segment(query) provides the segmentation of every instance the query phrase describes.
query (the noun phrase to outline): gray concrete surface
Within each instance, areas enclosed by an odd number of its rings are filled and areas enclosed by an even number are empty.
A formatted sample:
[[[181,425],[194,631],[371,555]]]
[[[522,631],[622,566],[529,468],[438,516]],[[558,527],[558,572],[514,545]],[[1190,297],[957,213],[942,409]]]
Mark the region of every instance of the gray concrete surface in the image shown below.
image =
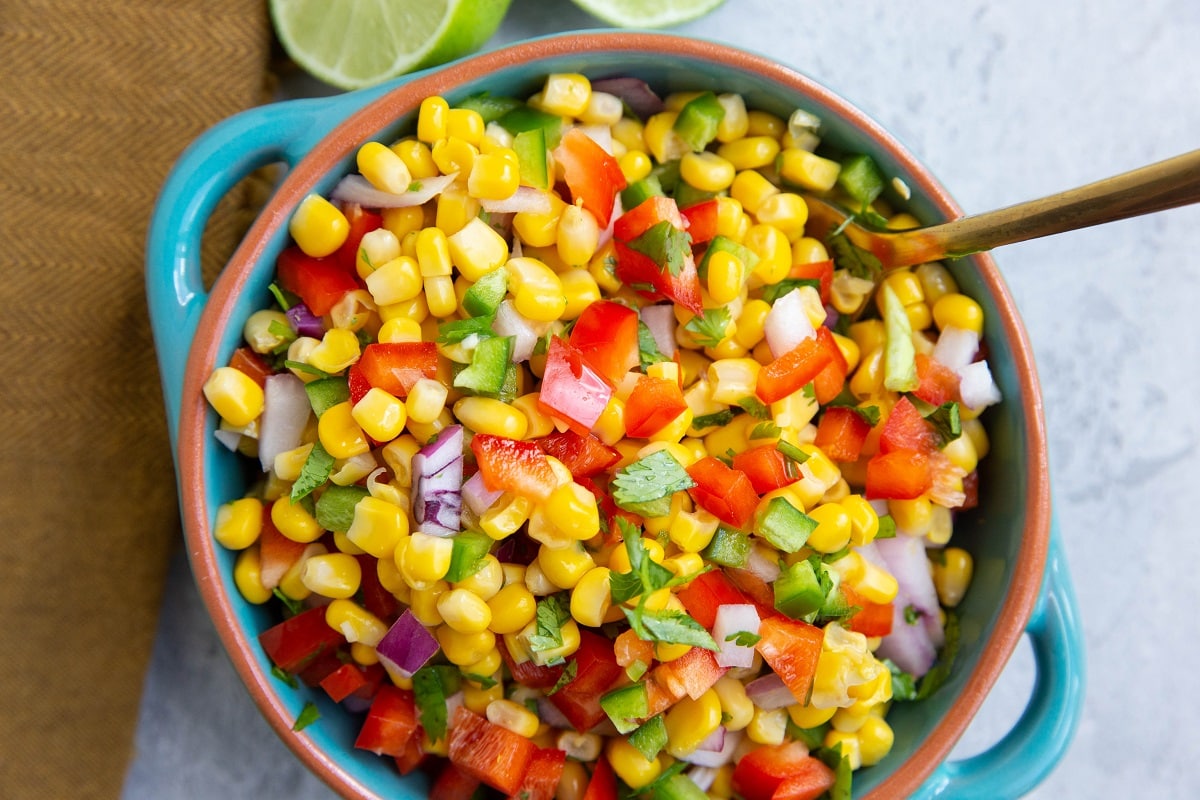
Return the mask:
[[[1196,581],[1200,554],[1193,494],[1200,465],[1196,404],[1200,394],[1200,206],[1005,248],[997,256],[1034,343],[1043,383],[1056,508],[1085,626],[1088,670],[1087,702],[1073,748],[1031,798],[1190,797],[1200,795],[1200,764],[1194,756],[1200,688],[1194,677],[1200,655]],[[678,30],[756,50],[797,68],[850,99],[899,136],[941,179],[968,212],[982,211],[1084,183],[1200,146],[1200,5],[1193,0],[952,2],[928,0],[892,3],[730,0],[718,12]],[[225,658],[180,556],[174,563],[124,798],[274,798],[327,800],[333,793],[303,769],[260,718]],[[1021,646],[956,753],[980,751],[1007,730],[1023,706],[1034,676],[1030,648]],[[528,36],[598,25],[567,1],[517,0],[492,47]]]

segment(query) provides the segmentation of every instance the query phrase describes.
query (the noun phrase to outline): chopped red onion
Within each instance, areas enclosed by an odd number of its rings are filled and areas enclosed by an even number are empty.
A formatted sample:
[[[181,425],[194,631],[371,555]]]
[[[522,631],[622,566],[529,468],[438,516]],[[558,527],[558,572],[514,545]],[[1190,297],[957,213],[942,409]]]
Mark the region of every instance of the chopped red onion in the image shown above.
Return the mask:
[[[715,751],[698,748],[690,753],[682,756],[680,760],[702,767],[719,768],[733,761],[737,748],[743,740],[743,731],[727,731],[721,727],[723,741],[720,749]]]
[[[458,177],[456,172],[447,175],[425,178],[413,182],[414,189],[403,193],[392,193],[377,189],[363,176],[356,174],[347,175],[336,185],[331,193],[331,198],[338,201],[356,203],[368,208],[395,208],[419,206],[443,192]]]
[[[312,408],[302,381],[291,373],[281,373],[268,376],[265,381],[263,414],[260,421],[258,450],[260,463],[264,472],[272,469],[276,455],[300,447]]]
[[[663,101],[645,81],[631,77],[615,77],[593,81],[591,85],[593,91],[604,92],[618,97],[637,116],[643,120],[663,110]]]
[[[381,661],[388,670],[404,677],[410,677],[419,669],[429,662],[439,650],[438,641],[415,617],[407,608],[392,625],[376,647],[376,651]]]
[[[547,698],[543,697],[538,699],[538,714],[542,722],[552,727],[567,730],[574,730],[573,725],[553,703]]]
[[[717,768],[695,766],[684,774],[703,792],[708,792],[715,782],[718,772]]]
[[[508,198],[497,200],[484,199],[480,201],[482,209],[490,213],[516,213],[520,212],[547,213],[552,209],[552,201],[548,193],[530,186],[519,186],[515,192]]]
[[[477,472],[462,485],[462,498],[465,505],[477,516],[481,516],[503,495],[503,491],[488,490],[483,482],[482,473]]]
[[[764,335],[773,357],[777,358],[793,349],[802,341],[817,334],[806,313],[802,293],[794,289],[776,300],[764,321]]]
[[[753,663],[755,650],[753,646],[741,645],[728,639],[743,631],[757,636],[761,622],[756,606],[749,604],[728,604],[720,606],[716,612],[712,635],[720,649],[716,656],[716,661],[721,667],[741,668],[750,667]]]
[[[892,632],[884,637],[876,651],[877,657],[891,659],[901,669],[917,677],[924,675],[930,668],[936,659],[937,651],[924,624],[909,624],[905,618],[905,607],[900,601],[894,604]]]
[[[756,706],[765,710],[772,710],[786,707],[796,704],[797,699],[779,676],[771,672],[748,683],[745,688],[747,696],[754,702]]]
[[[290,326],[298,335],[321,339],[325,333],[324,326],[320,318],[311,312],[307,305],[303,303],[298,303],[284,312]]]
[[[695,748],[699,751],[712,752],[720,752],[724,746],[726,735],[726,728],[723,726],[718,726],[715,730]]]
[[[419,531],[430,535],[449,536],[458,533],[461,528],[463,459],[463,429],[461,425],[453,425],[444,429],[435,441],[421,449],[412,459],[413,486],[412,511]]]
[[[640,320],[645,323],[653,336],[659,351],[668,358],[674,358],[677,351],[675,336],[677,321],[674,315],[674,306],[671,304],[648,305],[639,310]]]

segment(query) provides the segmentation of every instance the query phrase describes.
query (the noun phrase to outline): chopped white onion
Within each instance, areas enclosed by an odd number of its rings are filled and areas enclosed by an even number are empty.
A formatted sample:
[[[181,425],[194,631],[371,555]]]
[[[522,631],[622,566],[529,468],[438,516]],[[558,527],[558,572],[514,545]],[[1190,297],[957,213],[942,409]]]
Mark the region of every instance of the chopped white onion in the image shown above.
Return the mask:
[[[281,373],[268,376],[265,381],[263,414],[261,420],[258,453],[263,471],[270,471],[277,455],[299,447],[312,409],[303,381],[290,373]]]
[[[696,766],[686,772],[687,777],[703,792],[708,792],[715,782],[718,772],[716,768]]]
[[[802,293],[794,289],[776,300],[764,321],[764,334],[773,357],[777,358],[793,349],[802,341],[816,335],[815,329],[807,315]]]
[[[934,360],[956,372],[970,364],[973,360],[978,350],[980,338],[978,334],[971,330],[947,325],[940,333],[932,354]]]
[[[716,656],[717,664],[722,667],[750,667],[754,659],[755,648],[751,645],[741,645],[727,639],[743,631],[757,636],[761,622],[756,607],[751,604],[727,604],[720,606],[716,612],[712,635],[720,649]]]
[[[457,177],[458,172],[447,175],[425,178],[413,182],[415,189],[401,193],[395,193],[379,190],[360,174],[350,174],[340,180],[331,193],[331,198],[343,202],[352,202],[370,208],[395,208],[419,206],[443,192]]]
[[[960,381],[960,396],[964,404],[973,411],[977,411],[989,405],[999,402],[1001,398],[1000,390],[996,384],[986,361],[973,362],[958,370]]]
[[[240,445],[241,438],[241,434],[235,431],[218,428],[214,433],[214,437],[227,449],[232,452],[237,452]]]
[[[745,569],[768,584],[772,583],[779,577],[781,570],[777,559],[778,555],[776,551],[757,546],[753,546],[750,551]]]
[[[717,751],[705,750],[698,748],[690,753],[681,756],[680,759],[697,766],[712,768],[718,768],[730,763],[734,760],[735,752],[743,739],[743,731],[725,731],[721,749]]]
[[[677,348],[675,337],[675,330],[677,326],[673,304],[647,305],[639,310],[639,316],[653,335],[657,347],[662,354],[668,358],[674,358]]]
[[[531,321],[517,311],[510,300],[504,300],[499,305],[493,325],[493,329],[498,335],[514,337],[511,357],[514,364],[528,361],[532,354],[537,341],[546,329],[544,325]]]
[[[482,209],[490,213],[516,213],[520,212],[547,213],[552,209],[552,201],[548,193],[530,186],[519,186],[514,193],[507,198],[496,200],[484,199],[480,201]]]
[[[579,129],[583,132],[610,155],[613,155],[613,139],[610,126],[604,125],[579,125]]]

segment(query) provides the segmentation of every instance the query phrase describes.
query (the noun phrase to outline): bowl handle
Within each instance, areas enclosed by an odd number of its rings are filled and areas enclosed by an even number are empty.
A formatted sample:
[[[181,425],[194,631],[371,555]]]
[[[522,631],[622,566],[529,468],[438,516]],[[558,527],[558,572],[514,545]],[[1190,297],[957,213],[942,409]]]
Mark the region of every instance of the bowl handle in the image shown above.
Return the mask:
[[[1052,533],[1042,591],[1026,629],[1031,641],[1035,663],[1035,679],[1029,703],[1011,731],[988,750],[961,760],[946,762],[937,769],[915,796],[922,798],[952,797],[956,800],[1018,798],[1032,790],[1051,772],[1068,748],[1076,730],[1083,704],[1085,681],[1084,647],[1074,592],[1056,525],[1052,523]]]
[[[157,353],[172,450],[176,445],[184,374],[188,352],[209,293],[202,280],[200,258],[202,233],[216,205],[238,182],[262,166],[283,161],[290,168],[349,113],[372,100],[396,83],[367,90],[329,97],[281,102],[253,108],[221,121],[200,135],[178,158],[161,189],[149,224],[145,261],[145,280],[150,319]]]

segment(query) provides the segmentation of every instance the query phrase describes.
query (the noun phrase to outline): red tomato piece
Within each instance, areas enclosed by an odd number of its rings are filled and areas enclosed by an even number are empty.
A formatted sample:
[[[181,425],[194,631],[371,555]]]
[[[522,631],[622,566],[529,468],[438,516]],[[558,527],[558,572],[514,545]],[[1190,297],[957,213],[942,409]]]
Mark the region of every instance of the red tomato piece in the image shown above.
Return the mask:
[[[283,250],[276,262],[277,279],[283,288],[301,298],[312,313],[318,316],[327,315],[344,294],[361,287],[355,277],[343,270],[334,258],[322,259],[310,257],[294,245]]]
[[[259,634],[259,642],[272,662],[281,669],[289,673],[298,673],[323,653],[331,653],[346,642],[344,636],[330,627],[325,621],[325,608],[316,607],[302,612],[275,625]]]
[[[935,431],[907,397],[902,396],[891,409],[881,431],[878,451],[885,454],[900,450],[916,451],[927,455],[938,450],[939,440]]]
[[[569,430],[562,432],[555,432],[535,440],[538,445],[546,454],[559,460],[577,477],[589,477],[605,470],[617,463],[620,459],[620,454],[616,449],[605,444],[591,434],[582,435]]]
[[[410,740],[417,733],[418,719],[413,693],[390,685],[383,685],[376,694],[355,742],[355,747],[382,755],[397,757],[404,756]]]
[[[757,494],[763,494],[794,483],[799,477],[788,475],[786,458],[772,445],[759,445],[733,457],[733,468],[745,472]]]
[[[626,243],[632,241],[660,222],[667,221],[677,228],[685,230],[684,218],[673,198],[657,195],[648,198],[632,209],[625,210],[621,216],[614,222],[613,235],[616,240]]]
[[[627,667],[639,661],[648,667],[654,660],[655,652],[653,643],[640,638],[634,630],[628,629],[619,634],[614,641],[614,655],[617,662],[621,667]]]
[[[761,619],[781,614],[774,607],[774,592],[771,586],[761,578],[746,569],[729,568],[725,572],[731,583],[751,602],[757,607]]]
[[[602,756],[597,762],[589,781],[588,785],[581,800],[616,800],[618,792],[618,787],[615,773],[606,758]]]
[[[819,759],[810,756],[798,765],[780,784],[772,796],[772,800],[816,800],[826,794],[836,783],[836,775],[832,769]]]
[[[718,228],[718,211],[719,205],[717,199],[708,199],[679,210],[686,223],[686,229],[691,237],[693,246],[711,241],[716,236]]]
[[[618,261],[614,272],[617,278],[634,289],[641,295],[651,300],[670,300],[697,314],[704,313],[700,282],[694,259],[690,254],[685,256],[683,266],[677,275],[673,275],[645,254],[631,248],[624,241],[613,239]]]
[[[871,457],[867,464],[865,491],[866,499],[913,499],[922,495],[932,487],[933,479],[929,456],[922,452],[911,450],[895,450],[887,453],[881,452]]]
[[[746,800],[772,800],[775,792],[786,779],[800,771],[810,757],[806,746],[799,742],[788,742],[780,745],[760,746],[749,751],[736,764],[732,780],[734,790]]]
[[[360,554],[355,557],[359,562],[362,575],[360,585],[360,590],[363,600],[363,607],[387,624],[394,620],[399,614],[399,602],[393,594],[383,586],[379,579],[378,572],[378,559],[368,554]]]
[[[373,388],[363,371],[362,367],[357,362],[348,368],[347,373],[347,379],[350,398],[350,403],[355,404],[360,400]]]
[[[382,226],[382,215],[365,209],[356,203],[347,203],[341,208],[349,224],[349,231],[346,240],[340,248],[333,254],[332,258],[337,260],[340,266],[350,274],[357,274],[357,258],[362,239],[365,234]]]
[[[409,741],[404,754],[394,758],[398,771],[402,775],[406,775],[415,771],[426,762],[426,754],[423,749],[420,736],[412,736]]]
[[[763,619],[759,633],[761,638],[756,647],[766,663],[776,672],[799,702],[804,703],[810,695],[823,640],[823,629],[804,622],[780,616]]]
[[[956,372],[925,354],[919,352],[915,358],[919,386],[912,392],[915,396],[932,405],[937,406],[950,402],[959,400],[960,378]]]
[[[261,387],[265,387],[266,378],[273,374],[273,370],[259,354],[247,347],[240,347],[235,350],[230,359],[229,366],[239,370],[248,376]]]
[[[259,539],[260,567],[260,578],[264,587],[270,589],[275,589],[285,574],[301,557],[307,545],[287,538],[277,530],[270,518],[270,505],[264,505],[262,529]]]
[[[834,354],[823,339],[821,332],[830,337],[828,330],[822,326],[817,332],[817,337],[807,337],[789,351],[762,367],[757,378],[756,393],[762,402],[771,403],[788,396],[814,380],[834,359]]]
[[[517,440],[489,434],[477,434],[472,437],[471,446],[486,487],[492,491],[507,491],[539,501],[546,499],[555,483],[554,474],[545,454],[535,442]]]
[[[471,800],[480,786],[481,781],[449,762],[438,775],[430,788],[429,800]]]
[[[369,667],[352,663],[344,663],[320,681],[319,685],[335,702],[339,702],[352,695],[364,697],[370,697],[376,692],[385,673],[382,667],[375,663]]]
[[[618,385],[628,372],[640,364],[638,340],[639,320],[637,312],[631,308],[615,301],[601,300],[591,303],[579,316],[571,330],[569,341],[600,374],[614,386]]]
[[[823,303],[829,303],[831,288],[834,272],[834,264],[833,259],[803,264],[793,264],[787,276],[792,279],[807,279],[819,281],[818,292]]]
[[[677,596],[689,614],[706,629],[711,629],[715,623],[716,614],[721,605],[744,604],[751,602],[729,579],[722,570],[715,570],[699,575],[677,592]]]
[[[555,748],[539,748],[534,753],[516,795],[523,800],[553,800],[565,765],[566,752]]]
[[[725,523],[744,530],[753,518],[759,499],[745,473],[727,466],[715,457],[709,456],[694,463],[686,470],[696,485],[687,491],[696,503]]]
[[[556,685],[562,674],[563,666],[543,666],[530,661],[517,662],[513,657],[507,646],[501,642],[497,642],[497,647],[511,674],[513,679],[516,683],[536,689],[550,689]]]
[[[627,435],[633,437],[648,437],[656,433],[669,424],[688,408],[678,381],[642,375],[637,380],[625,404],[624,419]]]
[[[565,423],[578,434],[586,435],[602,414],[612,395],[612,386],[595,370],[578,349],[560,337],[553,337],[550,341],[542,382],[538,397],[538,407],[545,413]]]
[[[842,462],[853,462],[858,460],[867,437],[872,427],[855,409],[842,406],[827,407],[818,424],[814,444],[832,460]]]
[[[529,739],[495,724],[463,707],[459,707],[454,714],[449,727],[448,745],[450,761],[469,775],[510,796],[516,792],[537,748]]]
[[[357,364],[358,369],[371,387],[380,388],[399,398],[405,398],[412,386],[421,378],[436,378],[438,364],[437,345],[432,342],[397,342],[393,343],[371,343],[364,348]]]
[[[892,631],[894,603],[876,603],[869,600],[844,583],[840,587],[848,604],[860,609],[849,618],[848,625],[850,630],[861,633],[867,637],[886,636]]]
[[[579,648],[569,661],[575,663],[576,677],[548,698],[578,731],[585,732],[601,722],[607,716],[599,704],[599,698],[625,673],[616,660],[613,643],[604,637],[583,629]]]
[[[679,658],[659,665],[653,671],[654,681],[676,700],[680,699],[685,695],[693,699],[698,699],[721,679],[728,670],[717,664],[715,655],[712,651],[699,647],[694,647]]]
[[[616,194],[626,187],[627,183],[616,159],[583,131],[578,128],[570,128],[562,137],[560,144],[554,151],[555,160],[562,166],[564,178],[574,203],[579,203],[595,216],[600,229],[607,228],[611,220]]]

